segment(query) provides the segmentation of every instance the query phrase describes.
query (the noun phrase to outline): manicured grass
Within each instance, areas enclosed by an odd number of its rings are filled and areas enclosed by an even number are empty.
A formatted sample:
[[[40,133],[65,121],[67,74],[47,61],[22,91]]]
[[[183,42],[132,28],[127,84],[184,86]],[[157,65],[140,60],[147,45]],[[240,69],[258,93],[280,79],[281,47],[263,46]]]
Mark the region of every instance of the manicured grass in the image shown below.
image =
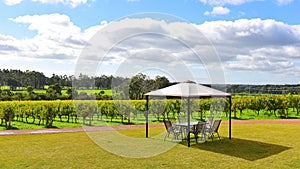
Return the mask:
[[[104,115],[103,114],[102,119],[96,119],[99,118],[95,115],[91,124],[93,126],[108,126],[106,125],[113,126],[127,124],[140,124],[145,124],[145,117],[141,114],[137,114],[136,116],[132,115],[131,120],[131,122],[129,123],[127,119],[122,120],[120,116],[114,117],[111,122],[111,118]],[[79,117],[77,122],[75,122],[75,119],[70,119],[69,123],[67,122],[67,118],[63,116],[61,122],[58,117],[54,118],[53,124],[53,128],[70,128],[82,126],[82,125],[89,125],[89,118],[86,118],[86,120],[85,124],[83,124],[83,122],[82,117]],[[33,118],[29,116],[28,120],[29,124],[25,122],[25,118],[24,118],[22,123],[21,120],[17,121],[16,118],[12,123],[12,129],[22,130],[27,129],[37,129],[46,128],[46,127],[42,122],[39,126],[38,118],[37,120],[36,118],[33,124]],[[158,122],[157,120],[153,115],[149,115],[149,123],[153,124],[162,123],[162,117]],[[0,130],[7,130],[5,125],[4,122],[1,126],[0,124]]]
[[[39,122],[31,123],[21,122],[17,121],[13,121],[12,124],[12,129],[22,130],[27,129],[37,129],[46,128],[46,126],[42,124],[38,125],[37,123]],[[58,120],[57,120],[53,122],[53,128],[70,128],[79,127],[83,125],[81,119],[81,122],[74,123],[72,122],[68,123],[66,122],[61,122]],[[101,121],[93,121],[92,126],[105,126],[109,125],[113,126],[118,125],[122,125],[122,123],[120,122],[115,121],[111,122],[108,120],[103,120]],[[0,131],[3,130],[7,130],[4,124],[2,125],[0,125]],[[88,121],[87,120],[86,125],[88,125]]]
[[[78,93],[84,92],[88,94],[88,95],[92,94],[96,94],[94,93],[98,94],[102,91],[104,91],[104,95],[112,96],[112,90],[105,90],[98,89],[94,90],[78,90]]]
[[[275,117],[274,112],[272,112],[265,110],[261,110],[259,114],[256,114],[258,113],[254,111],[249,109],[246,109],[242,111],[242,115],[238,110],[236,113],[236,115],[237,119],[246,120],[257,120],[274,119],[291,119],[300,118],[300,113],[298,116],[295,109],[294,111],[291,107],[288,111],[287,116],[283,117],[281,117],[276,111],[276,115]],[[234,117],[234,112],[232,112],[232,117]],[[225,117],[225,114],[223,114],[223,117]]]
[[[34,124],[30,123],[15,121],[13,121],[12,124],[12,129],[18,130],[31,129],[39,129],[46,128],[46,126],[42,124],[38,125],[37,123]],[[55,121],[53,124],[53,128],[70,128],[79,127],[83,125],[80,123],[69,123],[65,122]],[[0,125],[0,131],[3,130],[7,130],[4,124],[2,125]]]
[[[196,144],[192,139],[192,145],[189,149],[185,143],[177,145],[168,151],[149,158],[128,158],[119,156],[106,151],[96,144],[84,133],[75,133],[53,134],[36,135],[0,136],[0,168],[110,168],[172,168],[236,168],[296,168],[300,168],[300,142],[299,125],[293,124],[240,124],[233,125],[233,140],[228,140],[228,125],[222,124],[220,128],[221,141],[207,142],[203,144]],[[145,137],[144,129],[137,129],[123,130],[118,132],[131,137]],[[150,128],[150,136],[166,131],[162,127]],[[135,152],[135,147],[130,150]],[[103,132],[111,132],[109,131],[100,131]],[[97,134],[97,132],[92,133]]]
[[[261,111],[260,115],[258,116],[257,117],[256,113],[251,110],[245,110],[242,115],[241,117],[239,113],[237,113],[237,120],[255,120],[278,119],[282,119],[282,117],[267,114],[267,111]],[[112,119],[103,115],[101,120],[95,115],[94,114],[93,120],[91,124],[93,126],[104,126],[111,125],[109,126],[128,124],[128,120],[127,119],[123,119],[123,123],[120,116],[117,116]],[[38,119],[36,119],[34,124],[32,124],[33,121],[31,117],[27,120],[31,123],[26,123],[24,118],[24,122],[16,121],[16,118],[12,123],[12,129],[20,129],[18,130],[27,129],[36,129],[45,128],[45,125],[42,124],[38,125]],[[79,122],[75,124],[75,120],[70,119],[70,123],[68,123],[66,117],[63,116],[62,121],[61,123],[60,120],[57,116],[53,122],[53,127],[56,128],[71,128],[81,126],[82,122],[82,117],[79,117]],[[130,124],[145,124],[145,118],[143,114],[139,113],[135,115],[131,112],[131,119]],[[163,116],[161,116],[159,120],[152,114],[149,114],[149,123],[152,124],[162,123]],[[199,113],[195,112],[194,112],[191,118],[192,121],[198,121],[200,120]],[[300,118],[300,116],[297,116],[295,112],[291,112],[293,111],[291,109],[288,118]],[[226,121],[229,119],[228,118],[224,112],[221,119]],[[0,130],[6,130],[4,123],[0,126]],[[89,118],[87,118],[86,121],[85,125],[89,125]],[[208,116],[210,112],[206,112],[203,116],[203,120],[207,114]],[[232,116],[233,118],[233,114],[232,112]],[[234,118],[231,120],[235,120]]]
[[[88,94],[88,95],[92,94],[96,94],[94,93],[98,94],[102,91],[104,91],[104,95],[112,96],[112,90],[105,90],[98,89],[94,90],[77,90],[78,93],[84,92]],[[46,92],[46,90],[42,90],[36,89],[33,91],[36,93],[45,94]],[[27,93],[27,91],[25,90],[16,90],[11,92],[15,93]],[[62,95],[67,95],[67,90],[65,89],[62,90]]]

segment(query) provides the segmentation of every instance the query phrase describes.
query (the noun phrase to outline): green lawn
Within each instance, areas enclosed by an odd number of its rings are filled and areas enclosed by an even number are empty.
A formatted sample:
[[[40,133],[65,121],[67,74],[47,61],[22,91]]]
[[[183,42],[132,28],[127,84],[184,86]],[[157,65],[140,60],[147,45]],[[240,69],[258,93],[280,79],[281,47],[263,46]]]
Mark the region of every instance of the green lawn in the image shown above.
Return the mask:
[[[36,135],[4,136],[0,136],[0,168],[93,168],[105,168],[109,169],[116,168],[172,168],[170,169],[179,168],[240,168],[273,168],[300,168],[300,136],[299,132],[300,126],[297,124],[240,124],[233,125],[233,140],[228,140],[228,125],[222,124],[220,128],[221,141],[207,142],[203,144],[195,144],[194,139],[190,148],[188,148],[185,143],[177,145],[168,151],[149,158],[130,158],[122,157],[108,152],[93,142],[86,133],[75,133],[53,134]],[[131,137],[145,137],[144,129],[137,129],[123,130],[118,132]],[[150,128],[150,136],[165,132],[163,127]],[[112,131],[102,131],[100,132],[93,132],[90,134],[97,135]],[[136,151],[139,147],[129,149],[129,151]],[[117,141],[116,146],[119,146]]]
[[[105,90],[98,89],[94,90],[78,90],[77,89],[78,93],[84,92],[88,94],[88,95],[93,94],[97,93],[95,94],[97,94],[101,92],[102,91],[104,91],[104,95],[106,95],[111,96],[112,94],[112,90]],[[46,90],[44,90],[34,89],[35,94],[36,93],[40,93],[45,94],[46,92]],[[11,92],[15,93],[27,93],[27,91],[25,90],[16,90]],[[65,89],[62,90],[62,95],[67,95],[67,90]]]
[[[36,93],[41,94],[39,93],[45,94],[46,92],[46,90],[40,89],[34,89],[34,93]],[[14,93],[27,93],[27,91],[25,90],[14,90],[10,92]],[[65,93],[63,92],[67,90],[62,90],[63,93]]]
[[[72,128],[82,126],[82,125],[89,125],[89,120],[87,117],[86,122],[87,123],[83,124],[83,122],[82,117],[78,117],[78,120],[75,124],[75,119],[71,118],[69,123],[67,122],[67,118],[63,116],[61,122],[58,116],[55,117],[53,123],[53,128]],[[33,118],[29,116],[28,121],[30,123],[26,123],[25,119],[24,117],[23,122],[15,120],[11,122],[12,128],[13,129],[17,130],[32,129],[40,129],[45,128],[47,127],[43,124],[38,125],[39,121],[40,120],[36,119],[35,120],[33,124]],[[128,120],[124,118],[123,123],[120,116],[118,116],[112,119],[103,115],[101,120],[96,118],[98,117],[95,115],[91,124],[93,126],[108,126],[106,125],[113,126],[127,124],[128,124]],[[130,124],[145,124],[145,118],[143,114],[139,113],[134,118],[134,115],[132,115]],[[162,123],[162,117],[158,122],[157,120],[153,115],[149,115],[149,123],[153,124]],[[4,122],[0,127],[0,131],[3,130],[7,130]]]
[[[78,93],[84,92],[88,94],[88,95],[92,94],[96,94],[94,93],[98,94],[102,91],[104,91],[104,95],[112,96],[112,90],[103,90],[99,89],[91,90],[80,90],[82,89],[78,90]]]
[[[242,116],[240,116],[240,113],[237,113],[237,120],[254,120],[277,119],[282,119],[282,117],[277,116],[276,118],[273,114],[269,115],[267,113],[266,115],[267,111],[261,111],[261,114],[257,117],[256,113],[251,110],[245,110]],[[93,120],[91,124],[93,126],[120,125],[124,124],[128,124],[128,120],[123,118],[123,123],[120,116],[117,116],[112,119],[108,116],[103,115],[101,120],[97,120],[97,116],[95,115],[94,114]],[[38,125],[38,119],[35,120],[34,125],[33,122],[32,124],[33,120],[31,117],[28,119],[29,123],[26,123],[24,117],[24,122],[17,121],[15,117],[15,119],[12,123],[13,130],[14,129],[22,130],[25,129],[36,129],[45,128],[45,125],[42,124]],[[70,123],[67,122],[67,118],[63,116],[62,121],[61,123],[60,120],[57,115],[53,122],[53,127],[56,128],[71,128],[81,126],[82,122],[82,117],[79,117],[78,121],[80,122],[76,123],[71,119],[70,118]],[[131,117],[131,124],[145,124],[145,118],[143,114],[139,113],[135,116],[132,112]],[[161,116],[159,120],[152,114],[149,114],[149,123],[152,124],[162,123],[162,121],[163,117]],[[195,112],[192,115],[191,120],[194,121],[198,121],[200,120],[199,113]],[[299,115],[298,117],[294,111],[293,113],[291,108],[288,118],[299,119],[300,117]],[[227,122],[228,118],[225,113],[224,112],[221,119]],[[6,130],[6,128],[4,122],[1,126],[0,124],[0,130]],[[87,125],[89,125],[89,120],[87,117],[86,124]],[[204,118],[210,112],[206,112],[203,117]],[[233,114],[232,112],[232,116],[233,118]],[[235,120],[234,118],[231,120]]]
[[[42,124],[38,125],[38,123],[36,119],[36,123],[32,124],[32,123],[21,122],[17,121],[13,121],[11,125],[12,125],[12,129],[16,130],[33,129],[39,129],[46,128],[46,126]],[[80,123],[75,123],[69,122],[71,123],[56,121],[54,121],[53,124],[53,128],[70,128],[79,127],[83,125]],[[1,124],[3,125],[0,125],[0,131],[3,130],[7,130],[5,124]],[[105,125],[105,122],[102,122],[102,125]],[[32,118],[28,120],[31,121],[32,121]]]

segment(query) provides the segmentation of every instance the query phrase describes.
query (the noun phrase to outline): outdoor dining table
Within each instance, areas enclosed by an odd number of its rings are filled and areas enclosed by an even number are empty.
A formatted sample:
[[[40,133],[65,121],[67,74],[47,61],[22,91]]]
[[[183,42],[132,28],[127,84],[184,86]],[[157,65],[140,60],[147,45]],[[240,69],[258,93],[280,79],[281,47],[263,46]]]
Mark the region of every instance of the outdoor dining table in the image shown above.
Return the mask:
[[[182,122],[178,123],[175,123],[176,126],[184,127],[188,127],[188,122]],[[190,126],[195,126],[199,123],[196,121],[192,122],[190,122]],[[204,121],[204,123],[205,123],[205,122]]]
[[[188,122],[178,122],[180,123],[176,123],[173,125],[180,127],[182,128],[180,129],[182,129],[185,136],[186,138],[187,136],[188,126]],[[192,130],[195,130],[197,125],[199,124],[197,123],[201,123],[206,124],[206,122],[202,122],[192,121],[194,122],[190,122],[190,127],[192,127]]]

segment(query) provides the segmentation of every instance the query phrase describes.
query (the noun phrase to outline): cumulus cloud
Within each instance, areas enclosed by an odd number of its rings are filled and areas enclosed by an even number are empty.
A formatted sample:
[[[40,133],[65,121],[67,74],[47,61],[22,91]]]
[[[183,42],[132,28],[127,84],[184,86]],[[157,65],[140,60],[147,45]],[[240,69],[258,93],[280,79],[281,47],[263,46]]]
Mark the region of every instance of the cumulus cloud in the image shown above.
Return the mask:
[[[4,3],[9,6],[11,6],[19,4],[24,0],[5,0]]]
[[[291,3],[295,0],[277,0],[277,3],[280,5],[286,5]]]
[[[163,68],[167,68],[171,71],[185,71],[191,67],[201,67],[201,65],[195,66],[197,64],[206,64],[206,67],[213,67],[218,60],[223,63],[225,70],[236,71],[254,71],[270,73],[275,73],[292,76],[300,75],[300,25],[290,25],[273,20],[251,19],[243,19],[232,21],[216,21],[206,22],[202,24],[190,24],[182,22],[166,22],[162,20],[155,20],[148,18],[141,18],[137,19],[129,18],[109,23],[105,21],[98,25],[82,30],[72,22],[68,16],[59,14],[51,14],[47,15],[27,15],[9,19],[19,24],[27,24],[29,30],[35,31],[36,35],[31,38],[19,39],[10,36],[0,35],[0,52],[1,58],[8,58],[12,54],[25,58],[30,58],[60,60],[75,60],[81,53],[85,47],[94,46],[89,43],[95,41],[98,49],[107,49],[106,57],[100,61],[106,65],[118,65],[124,62],[128,66],[123,68],[133,70],[137,67],[141,68],[161,66]],[[90,51],[85,59],[94,64],[97,59],[99,62],[99,51]],[[214,49],[218,52],[220,59],[216,58],[214,54]],[[100,30],[99,38],[94,34]],[[195,52],[201,55],[196,56]]]
[[[60,3],[62,4],[69,5],[74,8],[78,6],[79,5],[88,3],[87,2],[87,0],[31,0],[34,2],[40,2],[46,4],[56,4]]]
[[[289,25],[272,20],[250,19],[252,20],[244,19],[233,21],[221,21],[207,22],[198,26],[209,38],[213,43],[217,49],[226,68],[232,70],[241,70],[258,71],[283,73],[287,70],[294,70],[296,73],[299,68],[295,63],[297,59],[300,59],[300,25]]]
[[[35,36],[31,38],[21,39],[16,39],[10,38],[10,40],[3,40],[3,43],[12,45],[10,48],[15,48],[18,55],[24,57],[38,58],[61,59],[72,59],[76,58],[79,54],[81,49],[85,46],[88,40],[93,34],[90,30],[85,30],[86,32],[82,31],[79,27],[73,24],[68,16],[59,14],[50,14],[48,15],[28,15],[22,16],[15,18],[10,18],[11,21],[21,24],[27,24],[29,30],[38,32]],[[95,29],[94,31],[98,30],[92,27],[89,29]]]
[[[228,5],[239,5],[249,2],[256,1],[254,0],[200,0],[200,2],[207,4],[219,6]]]
[[[271,45],[280,45],[293,44],[299,41],[299,25],[288,25],[282,22],[278,22],[274,20],[268,19],[270,20],[263,20],[259,19],[242,19],[234,21],[222,21],[206,22],[198,27],[210,37],[212,37],[212,41],[216,41],[216,43],[233,42],[238,43],[244,45],[259,46],[268,44]]]
[[[70,7],[74,8],[80,5],[88,3],[87,2],[87,0],[32,0],[32,2],[40,2],[44,4],[62,4],[72,6]],[[5,4],[11,6],[19,4],[24,0],[5,0]]]
[[[225,15],[230,13],[230,10],[228,8],[219,6],[218,7],[214,7],[211,12],[207,11],[203,14],[205,15]]]

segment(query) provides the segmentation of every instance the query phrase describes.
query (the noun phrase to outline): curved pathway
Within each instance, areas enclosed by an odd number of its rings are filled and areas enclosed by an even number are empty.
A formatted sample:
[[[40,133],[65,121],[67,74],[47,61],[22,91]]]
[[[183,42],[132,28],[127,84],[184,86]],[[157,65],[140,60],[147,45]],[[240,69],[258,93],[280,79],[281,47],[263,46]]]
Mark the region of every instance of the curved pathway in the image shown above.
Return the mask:
[[[146,126],[144,125],[122,125],[118,126],[115,126],[87,127],[65,128],[58,129],[54,128],[46,129],[42,129],[22,130],[1,130],[0,132],[0,136],[15,135],[36,134],[49,134],[58,133],[79,132],[91,131],[112,130],[121,130],[137,128],[143,128]],[[262,124],[266,123],[273,124],[300,124],[300,119],[277,119],[273,120],[232,120],[232,124]],[[162,124],[150,124],[149,127],[161,127],[164,125]],[[225,120],[221,122],[224,124],[228,124],[228,122],[229,121]]]

